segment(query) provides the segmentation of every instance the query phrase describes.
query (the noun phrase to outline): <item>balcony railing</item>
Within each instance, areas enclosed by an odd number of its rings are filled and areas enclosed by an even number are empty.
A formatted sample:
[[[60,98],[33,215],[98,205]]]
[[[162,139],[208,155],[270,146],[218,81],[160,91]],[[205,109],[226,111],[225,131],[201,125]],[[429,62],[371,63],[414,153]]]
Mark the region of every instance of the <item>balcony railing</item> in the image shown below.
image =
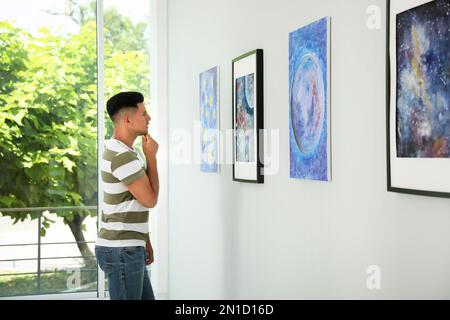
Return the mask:
[[[84,256],[80,255],[42,255],[42,251],[43,247],[59,245],[69,246],[82,243],[94,245],[95,241],[74,241],[52,242],[42,242],[41,230],[42,224],[42,214],[37,220],[38,235],[37,242],[4,244],[0,245],[0,251],[4,248],[20,248],[32,246],[36,246],[36,254],[32,257],[0,259],[0,266],[11,264],[9,272],[4,268],[0,268],[0,297],[34,295],[73,292],[82,292],[97,291],[97,271],[94,255],[88,255]],[[97,206],[84,206],[82,207],[46,207],[24,208],[14,208],[0,209],[0,212],[37,211],[43,212],[48,211],[56,212],[69,210],[73,211],[78,210],[97,210]],[[30,267],[20,272],[14,272],[16,263],[23,263],[36,261],[36,268],[34,272]],[[59,262],[51,267],[43,267],[44,262],[55,260]],[[59,263],[63,260],[75,262],[68,266],[64,263]],[[91,263],[87,264],[85,262],[90,260]]]

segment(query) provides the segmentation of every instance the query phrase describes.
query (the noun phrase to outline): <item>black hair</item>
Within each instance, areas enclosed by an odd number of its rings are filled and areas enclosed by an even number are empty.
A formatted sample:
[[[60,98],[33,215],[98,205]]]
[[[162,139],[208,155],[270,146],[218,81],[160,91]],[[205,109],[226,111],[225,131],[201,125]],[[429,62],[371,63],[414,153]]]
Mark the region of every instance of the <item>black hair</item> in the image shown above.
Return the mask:
[[[138,108],[137,104],[143,102],[144,98],[142,94],[138,92],[121,92],[111,97],[107,102],[107,111],[110,117],[114,122],[114,117],[121,109],[128,108]]]

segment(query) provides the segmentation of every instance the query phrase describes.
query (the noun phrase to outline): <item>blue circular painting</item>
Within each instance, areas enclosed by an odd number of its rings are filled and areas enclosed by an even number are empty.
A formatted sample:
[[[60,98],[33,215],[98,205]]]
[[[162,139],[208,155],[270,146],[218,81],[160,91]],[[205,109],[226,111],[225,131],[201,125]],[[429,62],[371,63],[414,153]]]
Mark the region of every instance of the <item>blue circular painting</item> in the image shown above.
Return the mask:
[[[315,150],[319,145],[325,113],[325,102],[323,76],[322,70],[318,58],[313,54],[310,53],[303,56],[293,78],[291,85],[291,102],[290,100],[292,125],[293,131],[297,145],[301,153],[306,157],[313,155]]]

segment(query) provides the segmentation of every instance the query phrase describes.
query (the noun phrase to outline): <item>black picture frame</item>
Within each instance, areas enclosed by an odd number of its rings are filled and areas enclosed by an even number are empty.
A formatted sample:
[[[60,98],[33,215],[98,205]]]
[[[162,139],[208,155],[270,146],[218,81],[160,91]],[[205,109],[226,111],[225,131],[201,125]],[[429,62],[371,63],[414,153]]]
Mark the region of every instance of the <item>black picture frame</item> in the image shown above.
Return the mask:
[[[386,0],[386,75],[386,136],[387,158],[387,191],[392,192],[433,197],[450,198],[450,158],[443,159],[417,158],[398,158],[397,147],[397,94],[399,89],[397,61],[397,49],[399,45],[397,42],[398,33],[397,26],[397,19],[399,14],[405,13],[419,9],[423,6],[430,5],[437,1],[422,0],[419,4],[415,1],[410,0],[401,2]],[[430,168],[433,170],[433,163],[445,169],[443,177],[433,172],[432,178],[425,178],[428,173],[426,168]],[[433,181],[437,182],[433,186]]]
[[[233,181],[260,184],[264,183],[263,166],[263,158],[262,160],[264,140],[264,121],[263,68],[263,49],[257,49],[246,53],[232,60],[232,114],[233,136]],[[239,161],[237,149],[238,139],[242,129],[238,129],[236,118],[239,114],[237,110],[237,104],[239,99],[236,99],[238,81],[241,85],[244,77],[247,85],[247,76],[251,77],[253,72],[253,100],[254,104],[253,109],[253,133],[252,138],[255,140],[253,144],[254,148],[252,154],[252,159],[247,159],[247,162]]]

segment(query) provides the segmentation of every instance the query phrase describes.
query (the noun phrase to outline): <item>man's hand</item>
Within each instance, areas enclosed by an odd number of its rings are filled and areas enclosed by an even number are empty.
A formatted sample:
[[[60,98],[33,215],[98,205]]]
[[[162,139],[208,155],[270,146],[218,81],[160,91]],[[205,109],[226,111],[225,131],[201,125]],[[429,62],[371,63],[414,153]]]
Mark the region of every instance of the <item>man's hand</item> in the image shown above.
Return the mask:
[[[156,154],[158,150],[159,146],[157,142],[149,135],[144,135],[146,136],[142,136],[142,145],[144,154],[145,154],[147,166],[146,171],[146,177],[144,176],[140,178],[128,186],[128,188],[133,195],[145,206],[149,208],[153,208],[157,204],[159,192],[159,179],[158,175]],[[142,179],[142,185],[137,184],[141,181],[139,179]],[[140,194],[142,201],[138,198]],[[136,186],[132,185],[136,183]]]
[[[142,143],[143,151],[147,159],[154,157],[155,157],[158,151],[159,146],[157,142],[149,135],[148,134],[143,136],[142,137]]]
[[[147,258],[145,262],[147,266],[153,263],[154,262],[154,258],[153,249],[151,245],[150,241],[148,241],[146,242],[146,246]]]

